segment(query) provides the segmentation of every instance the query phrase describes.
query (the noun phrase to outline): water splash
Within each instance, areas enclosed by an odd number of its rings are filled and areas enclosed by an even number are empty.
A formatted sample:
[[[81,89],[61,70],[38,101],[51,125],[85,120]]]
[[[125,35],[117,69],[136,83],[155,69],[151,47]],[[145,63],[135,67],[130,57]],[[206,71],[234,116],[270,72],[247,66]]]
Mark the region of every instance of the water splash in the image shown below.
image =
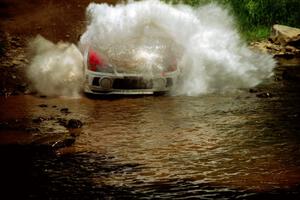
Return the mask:
[[[234,25],[233,17],[229,15],[228,11],[215,4],[210,4],[196,8],[185,5],[171,5],[155,0],[147,0],[145,1],[133,2],[111,6],[104,4],[91,3],[87,8],[88,25],[78,44],[81,53],[74,44],[64,43],[54,44],[39,36],[31,43],[31,47],[34,51],[35,55],[28,69],[28,77],[33,83],[35,89],[41,94],[49,96],[78,96],[83,87],[83,60],[82,53],[89,47],[107,54],[111,61],[120,67],[130,68],[139,68],[147,77],[156,72],[164,69],[162,68],[177,64],[181,72],[173,93],[177,95],[197,95],[209,92],[222,91],[251,87],[259,84],[262,80],[271,76],[275,63],[271,56],[252,52],[241,39]]]
[[[131,48],[122,48],[122,46],[126,46],[133,41],[140,40],[144,42],[136,44],[140,46],[134,48],[143,47],[143,44],[151,42],[155,38],[168,43],[172,42],[171,49],[176,56],[176,61],[181,71],[181,76],[174,92],[175,94],[190,95],[197,95],[209,92],[229,90],[254,86],[260,83],[263,79],[271,76],[275,63],[271,56],[259,54],[251,51],[241,39],[234,25],[233,17],[229,15],[228,11],[215,4],[211,4],[196,8],[184,5],[178,5],[174,6],[166,4],[156,0],[149,0],[147,1],[133,2],[111,6],[104,4],[91,3],[87,8],[87,15],[89,22],[86,31],[81,37],[79,47],[83,49],[90,46],[101,51],[108,51],[112,46],[120,51],[124,50],[128,51]],[[166,56],[163,52],[159,56]],[[150,62],[153,57],[149,56]]]
[[[78,97],[82,89],[83,85],[83,58],[81,53],[78,49],[74,44],[65,43],[61,42],[55,44],[47,40],[41,36],[37,36],[30,44],[30,48],[34,56],[30,65],[27,70],[27,75],[29,79],[30,79],[35,90],[40,94],[48,96],[59,96]]]

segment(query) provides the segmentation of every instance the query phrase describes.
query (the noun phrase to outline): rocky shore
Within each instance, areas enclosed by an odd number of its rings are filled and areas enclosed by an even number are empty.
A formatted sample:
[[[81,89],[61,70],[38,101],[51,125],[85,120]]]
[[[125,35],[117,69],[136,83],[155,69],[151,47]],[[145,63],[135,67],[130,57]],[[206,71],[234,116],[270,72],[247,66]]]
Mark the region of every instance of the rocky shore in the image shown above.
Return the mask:
[[[13,117],[3,118],[3,120],[0,120],[0,147],[6,147],[10,148],[12,146],[20,148],[39,149],[44,152],[51,153],[55,154],[60,152],[61,150],[70,146],[75,142],[77,137],[81,134],[82,128],[84,124],[81,120],[74,118],[74,115],[76,118],[76,113],[74,113],[68,108],[55,105],[40,104],[35,106],[38,111],[35,115],[30,118],[28,117]],[[7,111],[8,113],[11,111]]]
[[[262,52],[268,53],[274,56],[274,58],[285,58],[287,59],[300,58],[300,29],[276,24],[277,25],[273,25],[271,34],[268,40],[256,42],[252,42],[250,45],[252,48]]]
[[[2,76],[0,82],[0,96],[6,97],[12,95],[24,94],[28,93],[29,86],[26,78],[26,74],[25,69],[29,62],[28,56],[26,53],[26,48],[27,44],[23,38],[16,36],[12,36],[8,33],[2,33],[0,39],[0,46],[1,50],[0,61],[0,73]]]

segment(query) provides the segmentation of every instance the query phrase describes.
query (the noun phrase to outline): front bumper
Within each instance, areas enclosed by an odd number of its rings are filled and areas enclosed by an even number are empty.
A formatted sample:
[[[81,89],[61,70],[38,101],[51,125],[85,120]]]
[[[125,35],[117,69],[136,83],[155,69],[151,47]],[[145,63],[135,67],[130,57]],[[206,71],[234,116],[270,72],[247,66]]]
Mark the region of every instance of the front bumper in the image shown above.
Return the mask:
[[[132,95],[144,95],[158,93],[162,93],[170,91],[174,84],[176,75],[175,73],[170,73],[169,75],[162,77],[163,76],[158,77],[146,78],[139,75],[125,74],[127,75],[118,75],[106,73],[93,72],[89,71],[86,74],[86,78],[84,86],[84,92],[92,94],[103,94]]]

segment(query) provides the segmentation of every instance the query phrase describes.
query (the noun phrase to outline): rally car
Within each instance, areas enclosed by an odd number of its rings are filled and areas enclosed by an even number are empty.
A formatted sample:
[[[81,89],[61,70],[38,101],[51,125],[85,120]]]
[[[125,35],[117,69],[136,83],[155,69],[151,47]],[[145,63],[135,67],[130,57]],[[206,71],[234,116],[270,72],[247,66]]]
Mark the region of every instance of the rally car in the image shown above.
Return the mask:
[[[86,48],[84,52],[84,72],[85,76],[84,91],[85,93],[96,94],[123,94],[127,95],[150,94],[165,93],[171,91],[179,74],[179,70],[177,66],[176,58],[168,53],[166,53],[166,46],[154,46],[156,47],[131,48],[126,49],[127,47],[123,50],[118,47],[118,49],[112,48],[104,52],[91,47]]]

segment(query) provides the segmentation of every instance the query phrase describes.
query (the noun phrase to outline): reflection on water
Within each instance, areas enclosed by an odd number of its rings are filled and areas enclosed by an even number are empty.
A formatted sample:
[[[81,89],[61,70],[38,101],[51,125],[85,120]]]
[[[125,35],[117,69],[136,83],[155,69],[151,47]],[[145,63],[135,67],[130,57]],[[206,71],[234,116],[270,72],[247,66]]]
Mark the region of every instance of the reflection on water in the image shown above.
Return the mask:
[[[23,194],[33,198],[73,199],[122,198],[168,198],[239,199],[288,197],[293,198],[299,197],[300,170],[299,103],[299,83],[281,81],[257,87],[258,92],[269,92],[273,96],[269,98],[258,98],[255,93],[244,91],[228,94],[214,94],[197,97],[172,97],[168,96],[106,99],[66,99],[60,98],[46,99],[29,96],[17,96],[1,100],[0,110],[6,114],[0,116],[0,120],[16,117],[59,116],[58,110],[65,106],[72,112],[67,116],[78,118],[85,122],[83,130],[73,147],[60,150],[55,156],[32,150],[21,149],[22,154],[15,148],[1,146],[1,154],[3,158],[17,165],[25,166],[21,169],[8,164],[4,168],[14,176],[6,175],[4,180],[13,180],[7,187],[22,188]],[[48,104],[47,108],[38,107],[41,103]]]

